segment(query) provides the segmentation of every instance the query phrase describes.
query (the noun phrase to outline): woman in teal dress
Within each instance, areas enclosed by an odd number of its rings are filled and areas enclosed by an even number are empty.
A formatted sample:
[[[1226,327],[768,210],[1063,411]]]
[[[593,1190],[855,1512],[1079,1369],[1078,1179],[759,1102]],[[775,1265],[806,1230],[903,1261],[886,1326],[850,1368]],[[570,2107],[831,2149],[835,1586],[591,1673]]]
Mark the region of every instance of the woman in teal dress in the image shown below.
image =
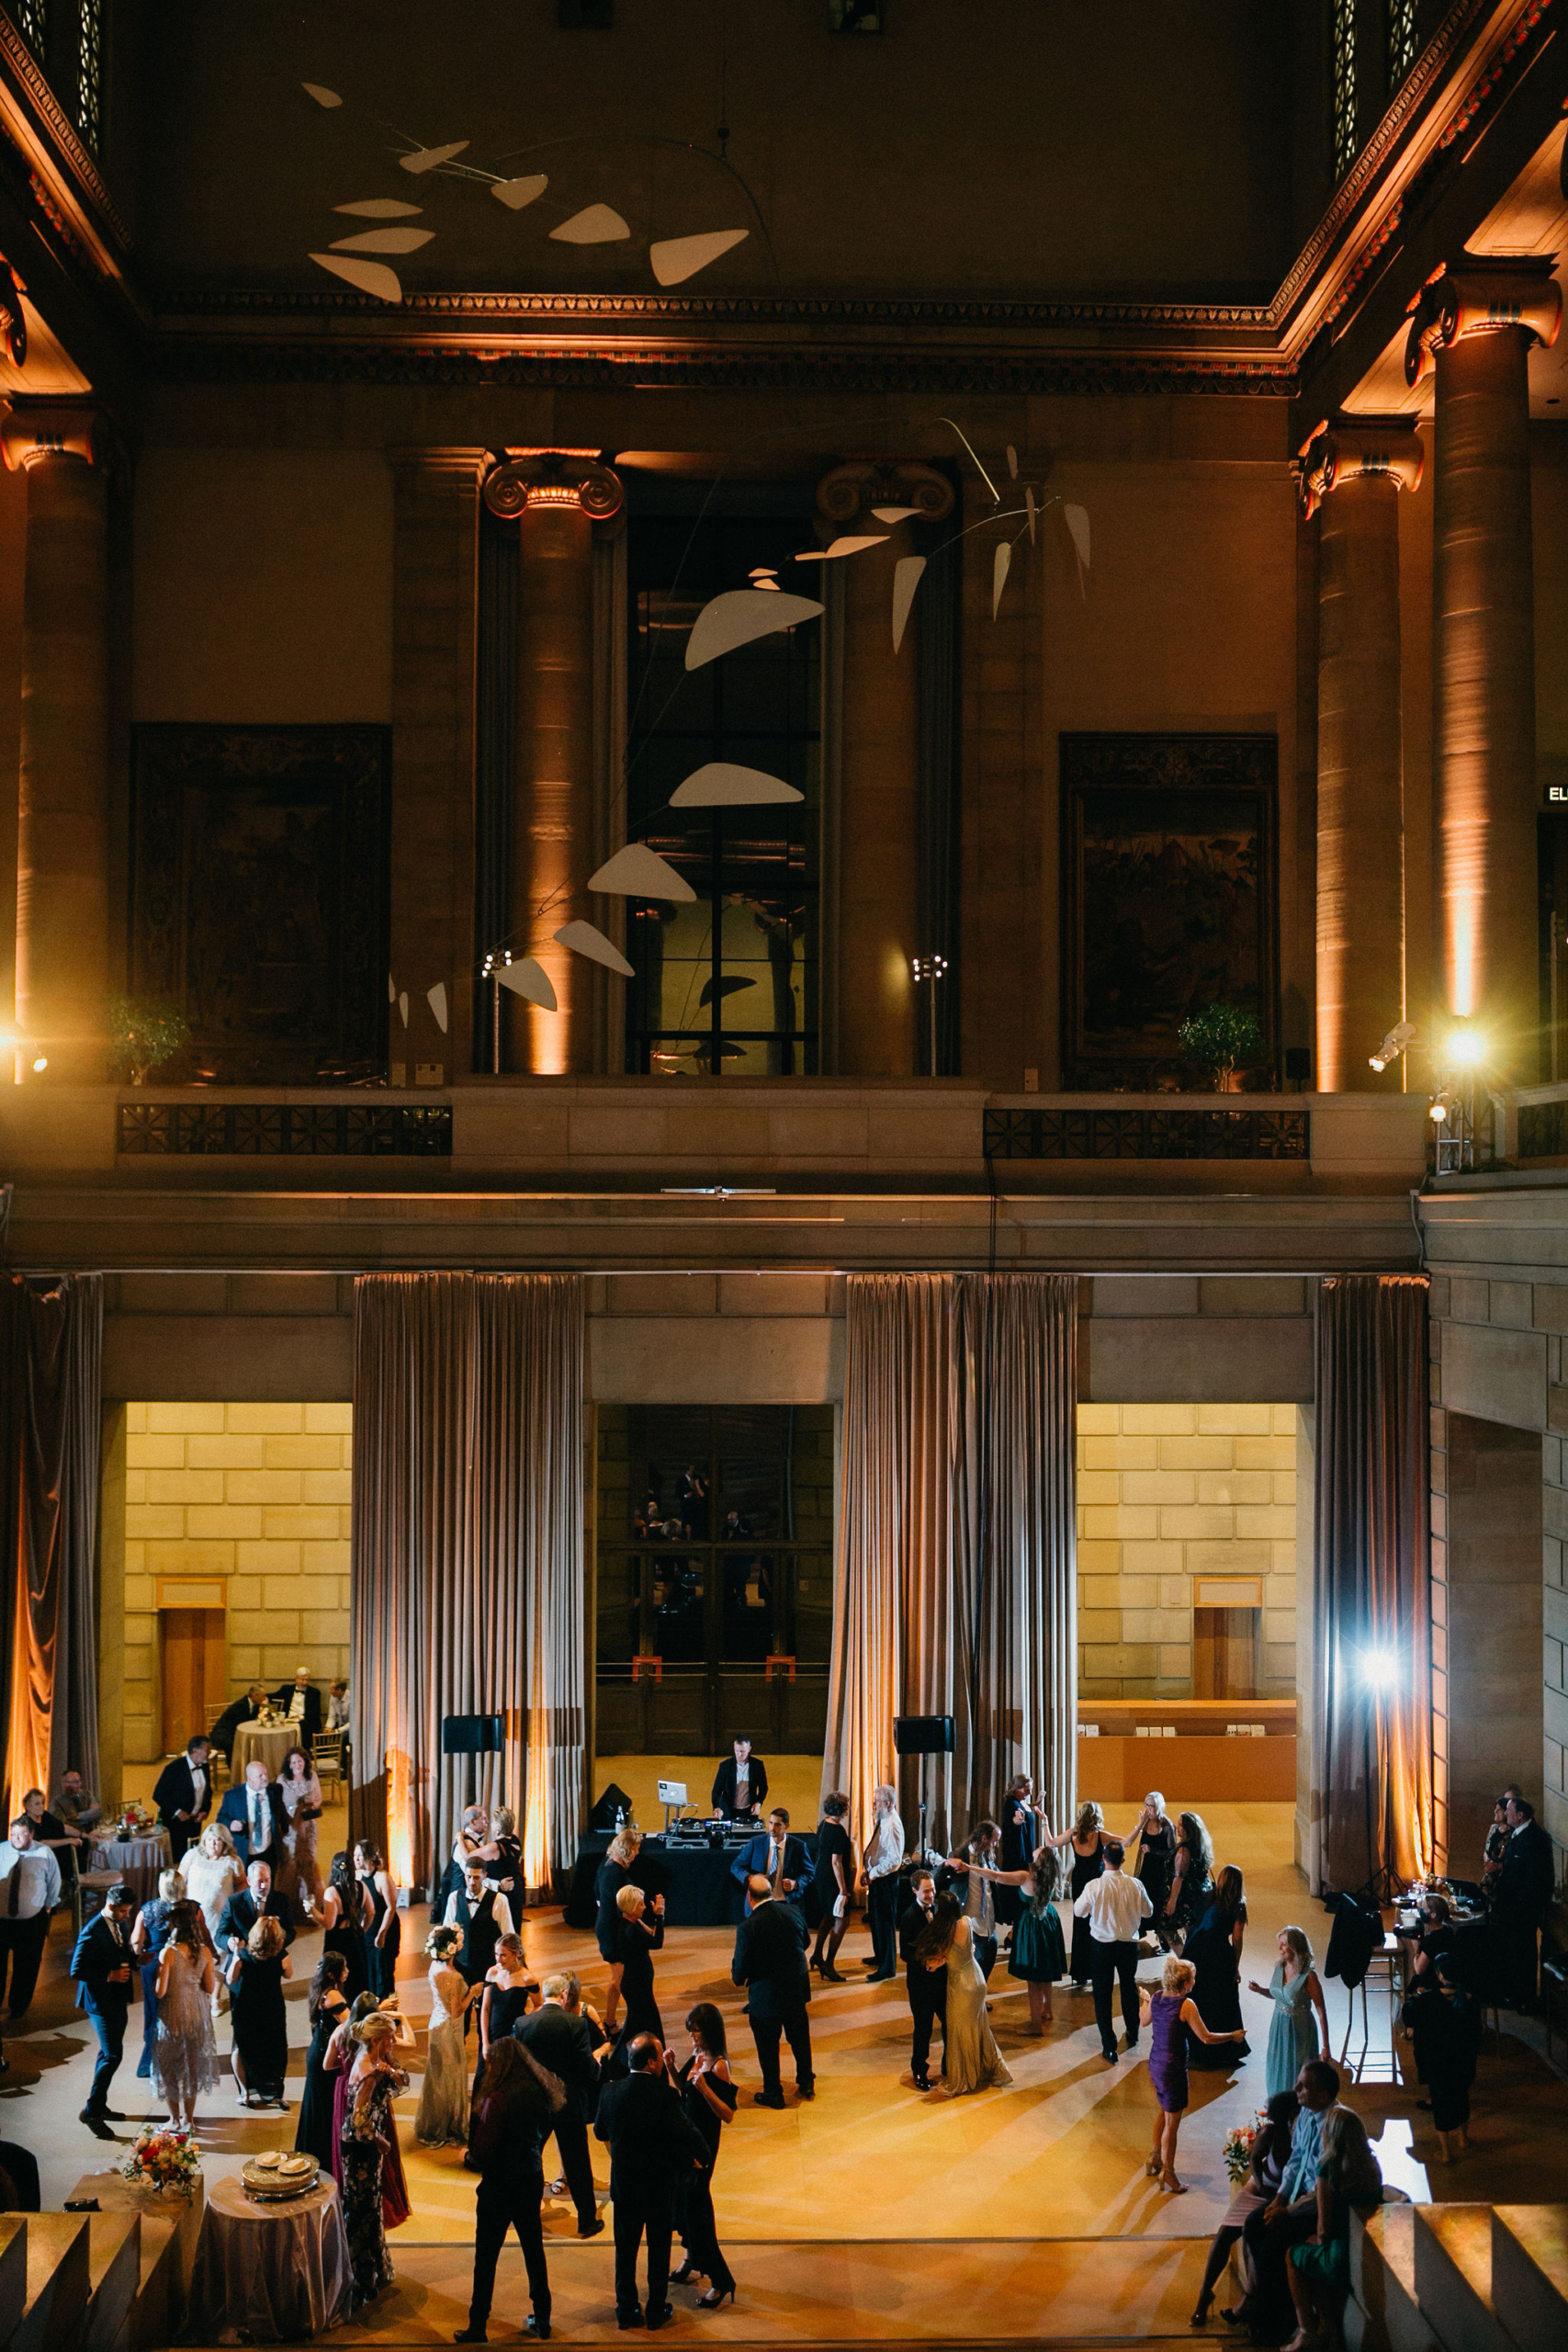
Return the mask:
[[[1066,1943],[1054,1902],[1061,1889],[1062,1866],[1057,1851],[1050,1845],[1041,1845],[1024,1868],[1004,1871],[990,1870],[970,1859],[969,1872],[990,1880],[996,1885],[1021,1890],[1021,1907],[1014,1927],[1008,1964],[1008,1973],[1027,1985],[1030,2007],[1030,2033],[1042,2037],[1054,2018],[1050,1987],[1066,1973]]]
[[[1359,2115],[1337,2104],[1325,2116],[1317,2188],[1317,2232],[1310,2241],[1290,2247],[1287,2275],[1299,2327],[1282,2352],[1307,2352],[1311,2346],[1325,2342],[1344,2306],[1349,2281],[1349,2226],[1352,2211],[1368,2217],[1382,2201],[1382,2179]]]
[[[1274,2007],[1266,2057],[1266,2098],[1292,2086],[1302,2064],[1329,2048],[1328,2028],[1323,1990],[1314,1965],[1311,1945],[1302,1928],[1288,1926],[1279,1933],[1278,1945],[1280,1960],[1268,1986],[1250,1980],[1249,1990],[1271,1997]]]

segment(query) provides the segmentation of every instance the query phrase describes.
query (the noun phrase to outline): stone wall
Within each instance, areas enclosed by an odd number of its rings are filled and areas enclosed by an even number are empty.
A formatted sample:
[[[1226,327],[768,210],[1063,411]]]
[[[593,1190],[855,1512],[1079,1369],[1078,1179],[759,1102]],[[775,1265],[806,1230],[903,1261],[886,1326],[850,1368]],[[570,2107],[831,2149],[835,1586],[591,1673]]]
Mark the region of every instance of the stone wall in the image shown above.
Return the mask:
[[[1079,1694],[1084,1700],[1192,1696],[1193,1578],[1197,1575],[1261,1577],[1263,1583],[1262,1697],[1293,1697],[1296,1685],[1296,1407],[1292,1404],[1080,1404],[1078,1414]]]

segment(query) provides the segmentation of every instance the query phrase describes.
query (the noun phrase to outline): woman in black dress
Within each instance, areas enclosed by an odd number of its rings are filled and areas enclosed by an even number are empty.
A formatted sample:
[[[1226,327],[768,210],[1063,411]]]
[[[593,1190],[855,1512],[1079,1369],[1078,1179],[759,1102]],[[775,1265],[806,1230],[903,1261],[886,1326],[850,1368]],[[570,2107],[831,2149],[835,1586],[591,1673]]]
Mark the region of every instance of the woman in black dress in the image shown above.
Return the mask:
[[[1213,1842],[1200,1815],[1184,1810],[1179,1816],[1179,1829],[1173,1879],[1163,1918],[1164,1940],[1178,1953],[1184,1952],[1186,1939],[1207,1909],[1213,1894]]]
[[[634,1885],[624,1886],[616,1901],[621,1921],[619,1954],[625,2017],[615,2041],[614,2066],[617,2073],[626,2072],[626,2052],[637,2034],[651,2033],[663,2042],[665,2033],[655,1996],[652,1952],[662,1947],[664,1896],[654,1896],[650,1915],[643,1890]]]
[[[1133,1835],[1139,1842],[1139,1859],[1135,1874],[1149,1895],[1156,1935],[1160,1930],[1174,1875],[1178,1832],[1166,1811],[1163,1792],[1151,1790],[1143,1800],[1143,1810]],[[1199,2006],[1205,2018],[1209,2012]]]
[[[1470,2092],[1474,2080],[1483,2020],[1479,2003],[1456,1978],[1450,1955],[1444,1954],[1414,1988],[1402,2011],[1402,2021],[1413,2034],[1417,2071],[1430,2096],[1428,2101],[1444,2163],[1450,2163],[1469,2147]]]
[[[398,1907],[398,1891],[386,1868],[385,1858],[377,1847],[362,1842],[355,1848],[355,1871],[365,1899],[365,1956],[368,1987],[380,2002],[393,1994],[396,1963],[400,1949],[400,1924]]]
[[[1010,1780],[999,1808],[1000,1849],[998,1869],[1002,1874],[1027,1871],[1032,1860],[1041,1826],[1034,1807],[1032,1778],[1021,1773]],[[1023,1902],[1019,1883],[993,1886],[994,1913],[997,1920],[1010,1929],[1017,1926]]]
[[[324,2172],[332,2169],[335,2077],[327,2075],[324,2066],[325,2049],[334,2030],[349,2012],[344,1990],[348,1962],[340,1951],[323,1952],[310,1988],[308,2015],[313,2032],[307,2056],[295,2145],[297,2151],[315,2156]]]
[[[231,1990],[232,2037],[231,2066],[243,2106],[284,2105],[283,2089],[288,2062],[288,2034],[283,1984],[292,1972],[280,1921],[265,1915],[251,1928],[244,1946],[234,1954],[226,1974]]]
[[[525,1891],[521,1843],[516,1834],[516,1818],[509,1807],[496,1807],[489,1813],[487,1842],[478,1849],[478,1858],[484,1861],[486,1884],[505,1895],[513,1917],[522,1916]]]
[[[480,2005],[479,2052],[470,2093],[470,2116],[480,2094],[488,2059],[497,2042],[511,2036],[514,2023],[541,2001],[538,1981],[527,1967],[522,1936],[513,1932],[501,1936],[496,1946],[494,1963],[484,1981]]]
[[[1183,1955],[1197,1970],[1192,1994],[1201,2016],[1214,2033],[1224,2034],[1242,2030],[1243,2020],[1239,1998],[1239,1970],[1247,1916],[1242,1871],[1228,1865],[1217,1874],[1213,1895],[1186,1942]],[[1205,2043],[1188,2031],[1188,2063],[1190,2067],[1232,2067],[1249,2053],[1245,2044]]]
[[[320,1911],[323,1926],[323,1952],[336,1951],[345,1960],[346,1973],[343,1989],[350,2004],[368,1987],[365,1930],[371,1911],[363,1887],[356,1878],[347,1850],[339,1850],[333,1858]]]
[[[733,2303],[736,2282],[717,2242],[712,2196],[712,2178],[723,2129],[732,2120],[738,2094],[728,2070],[725,2029],[721,2013],[713,2004],[700,2003],[688,2013],[685,2023],[692,2041],[692,2054],[677,2072],[671,2052],[666,2052],[666,2066],[681,2095],[684,2116],[707,2148],[706,2165],[682,2172],[678,2185],[677,2220],[687,2259],[671,2277],[671,2283],[682,2283],[696,2274],[709,2279],[708,2291],[698,2298],[698,2308],[716,2308],[728,2296]]]
[[[1097,1802],[1086,1801],[1072,1829],[1059,1836],[1042,1838],[1041,1844],[1057,1849],[1070,1845],[1073,1855],[1070,1898],[1073,1903],[1091,1882],[1104,1873],[1103,1847],[1106,1836],[1103,1810]],[[1090,1939],[1089,1919],[1074,1916],[1069,1976],[1073,1990],[1085,1990],[1090,1980]]]
[[[617,1906],[619,1894],[632,1880],[641,1844],[641,1832],[629,1825],[619,1831],[612,1841],[595,1880],[596,1914],[595,1933],[599,1952],[611,1970],[604,2010],[604,2030],[607,2035],[615,2033],[621,1996],[621,1941],[622,1916]]]
[[[843,1825],[850,1803],[846,1794],[835,1791],[823,1800],[823,1817],[818,1832],[816,1869],[807,1895],[808,1916],[814,1912],[817,1934],[810,1964],[824,1981],[838,1983],[846,1981],[836,1969],[836,1958],[850,1922],[850,1900],[855,1874],[854,1848]]]

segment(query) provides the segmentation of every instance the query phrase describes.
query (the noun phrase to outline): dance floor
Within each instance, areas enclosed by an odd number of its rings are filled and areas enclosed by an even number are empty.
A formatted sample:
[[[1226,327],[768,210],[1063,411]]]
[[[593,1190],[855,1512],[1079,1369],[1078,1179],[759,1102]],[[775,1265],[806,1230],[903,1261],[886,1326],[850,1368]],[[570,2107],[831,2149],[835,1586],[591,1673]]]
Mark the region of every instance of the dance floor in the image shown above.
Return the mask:
[[[1043,2041],[1027,2036],[1027,2000],[999,1963],[992,1981],[994,2024],[1013,2085],[964,2099],[916,2093],[908,2078],[908,2023],[903,1984],[814,1988],[811,2012],[818,2097],[790,2103],[783,2113],[755,2108],[756,2061],[729,1976],[730,1939],[722,1930],[671,1930],[658,1965],[658,1996],[671,2036],[694,1999],[716,1998],[727,2009],[743,2104],[721,2151],[715,2192],[720,2232],[741,2285],[737,2311],[687,2317],[692,2293],[680,2292],[681,2328],[729,2341],[1145,2341],[1185,2335],[1207,2239],[1230,2199],[1220,2150],[1226,2131],[1260,2103],[1269,2004],[1243,1995],[1255,2055],[1235,2073],[1196,2074],[1179,2157],[1189,2194],[1171,2199],[1144,2175],[1155,2103],[1142,2056],[1104,2066],[1088,1996],[1055,1992],[1056,2021]],[[1372,2000],[1372,2064],[1346,2095],[1366,2116],[1388,2183],[1414,2199],[1568,2199],[1568,2120],[1560,2080],[1517,2038],[1483,2057],[1471,2159],[1443,2169],[1414,2084],[1394,2080],[1386,2007]],[[415,2344],[449,2338],[466,2309],[475,2184],[456,2150],[424,2151],[412,2138],[418,2082],[398,2107],[413,2217],[392,2239],[400,2283],[345,2340]],[[0,2132],[32,2145],[43,2169],[45,2203],[58,2203],[82,2172],[124,2154],[75,2122],[90,2071],[90,2036],[70,2009],[60,1933],[26,2030],[6,2044],[14,2067],[0,2096]],[[1307,1896],[1291,1859],[1292,1809],[1276,1804],[1209,1807],[1221,1860],[1238,1860],[1247,1873],[1250,1919],[1243,1974],[1268,1978],[1279,1926],[1303,1924],[1322,1956],[1329,1920]],[[569,2205],[547,2208],[558,2323],[574,2340],[613,2336],[609,2236],[579,2242]],[[208,2173],[228,2172],[262,2147],[291,2142],[295,2115],[241,2114],[220,2091],[201,2131]],[[579,1967],[592,1996],[604,1979],[591,1937],[565,1929],[557,1912],[529,1917],[531,1963]],[[420,1911],[405,1914],[400,1978],[416,2021],[427,2012]],[[306,2038],[303,1993],[318,1939],[301,1938],[290,1999],[291,2098],[297,2098]],[[514,2249],[504,2259],[493,2335],[509,2335],[526,2304]],[[123,2143],[155,2103],[127,2065],[114,2089],[130,2120],[116,2130]],[[840,1961],[859,1978],[868,1940],[857,1924]],[[1327,1995],[1336,2048],[1344,2035],[1347,1996],[1335,1984]]]

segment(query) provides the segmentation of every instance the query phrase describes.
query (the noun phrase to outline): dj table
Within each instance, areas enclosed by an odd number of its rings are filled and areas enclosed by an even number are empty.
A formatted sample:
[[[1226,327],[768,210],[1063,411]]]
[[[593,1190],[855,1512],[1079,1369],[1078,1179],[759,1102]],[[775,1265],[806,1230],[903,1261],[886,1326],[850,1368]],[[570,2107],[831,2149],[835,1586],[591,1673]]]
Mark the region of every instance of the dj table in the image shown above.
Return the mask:
[[[662,1893],[666,1899],[665,1922],[671,1927],[738,1927],[743,1916],[743,1887],[730,1872],[741,1847],[667,1846],[661,1835],[646,1837],[629,1876],[649,1896]],[[586,1834],[580,1842],[570,1896],[563,1917],[568,1927],[592,1930],[596,1919],[595,1880],[612,1838],[607,1833]],[[802,1840],[814,1867],[816,1838],[809,1835]]]

